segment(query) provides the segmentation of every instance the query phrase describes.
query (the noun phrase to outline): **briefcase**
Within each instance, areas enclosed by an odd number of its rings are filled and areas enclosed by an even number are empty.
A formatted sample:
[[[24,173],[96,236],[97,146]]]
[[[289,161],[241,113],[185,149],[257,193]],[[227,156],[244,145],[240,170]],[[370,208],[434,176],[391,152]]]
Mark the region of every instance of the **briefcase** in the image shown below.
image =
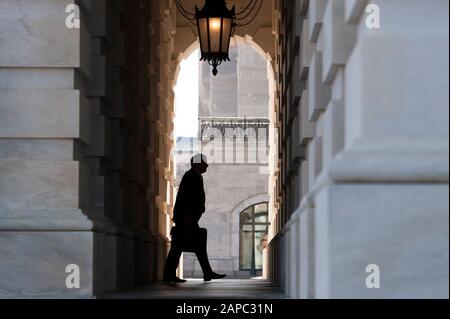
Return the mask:
[[[175,247],[179,247],[183,252],[190,252],[194,253],[202,249],[206,250],[207,242],[207,229],[203,228],[195,228],[187,230],[188,229],[178,229],[175,225],[171,231],[172,239],[172,243]]]

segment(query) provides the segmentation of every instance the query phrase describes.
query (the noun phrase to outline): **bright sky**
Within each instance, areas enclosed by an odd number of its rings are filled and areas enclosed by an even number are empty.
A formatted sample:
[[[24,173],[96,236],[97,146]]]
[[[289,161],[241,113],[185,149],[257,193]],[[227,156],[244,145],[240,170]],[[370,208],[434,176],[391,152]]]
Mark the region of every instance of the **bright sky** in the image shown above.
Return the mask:
[[[175,89],[175,108],[176,112],[175,121],[175,137],[197,137],[198,133],[198,113],[199,91],[198,80],[199,82],[199,50],[195,50],[186,60],[181,61],[181,68]]]

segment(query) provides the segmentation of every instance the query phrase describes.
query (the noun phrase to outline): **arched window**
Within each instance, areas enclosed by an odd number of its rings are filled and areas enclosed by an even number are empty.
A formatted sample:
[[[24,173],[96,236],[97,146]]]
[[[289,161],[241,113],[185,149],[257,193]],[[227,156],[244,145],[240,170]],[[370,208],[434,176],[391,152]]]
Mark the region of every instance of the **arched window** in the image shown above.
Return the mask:
[[[268,203],[262,203],[249,207],[240,214],[240,271],[250,271],[251,275],[255,275],[262,270],[263,264],[263,253],[265,242],[267,239],[269,225],[268,218]]]

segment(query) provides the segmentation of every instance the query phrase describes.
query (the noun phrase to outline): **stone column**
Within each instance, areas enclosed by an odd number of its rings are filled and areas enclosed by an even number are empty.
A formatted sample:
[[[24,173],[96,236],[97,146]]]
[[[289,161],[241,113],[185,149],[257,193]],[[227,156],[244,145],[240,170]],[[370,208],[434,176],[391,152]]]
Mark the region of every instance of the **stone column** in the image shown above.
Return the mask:
[[[298,221],[299,241],[291,240],[291,251],[299,250],[300,277],[289,284],[300,285],[301,298],[359,298],[448,297],[448,27],[448,1],[355,0],[339,1],[325,0],[309,1],[278,1],[276,10],[279,23],[277,50],[278,97],[280,122],[280,176],[277,190],[282,196],[282,206],[276,220],[281,222],[278,230],[281,235]],[[366,268],[369,264],[378,266],[381,272],[381,289],[366,288]],[[291,181],[298,174],[300,178],[300,200],[292,201],[292,192],[296,184]],[[380,8],[380,28],[370,28],[375,20],[372,15]],[[284,253],[274,254],[280,263],[290,262]],[[270,247],[278,248],[275,241]],[[273,241],[281,240],[278,234]]]
[[[290,290],[289,295],[291,298],[298,299],[299,297],[299,284],[297,284],[299,281],[300,270],[299,263],[300,260],[299,255],[300,251],[298,245],[297,245],[299,237],[299,225],[298,220],[294,218],[291,222],[290,229],[290,239],[289,237],[290,245],[289,244],[290,252],[290,260],[289,279],[290,283],[289,288]]]
[[[324,12],[322,33],[323,59],[322,82],[332,86],[332,96],[326,110],[323,130],[326,165],[315,186],[316,224],[316,296],[335,298],[448,298],[448,259],[449,211],[448,196],[448,112],[448,1],[405,1],[380,0],[372,2],[380,8],[381,24],[379,29],[369,29],[366,23],[368,16],[363,10],[370,1],[328,1]],[[366,267],[372,263],[380,267],[381,288],[369,290],[366,285]]]
[[[174,142],[173,136],[174,98],[173,90],[176,62],[174,55],[174,39],[176,31],[176,8],[173,1],[150,1],[150,22],[147,27],[147,33],[150,39],[150,45],[151,59],[148,65],[149,88],[150,92],[149,118],[151,127],[150,134],[150,145],[148,149],[148,160],[150,167],[150,187],[147,192],[150,203],[151,218],[150,225],[150,230],[156,242],[157,266],[155,270],[155,278],[162,279],[165,258],[168,250],[172,211],[174,204],[174,165],[172,153]]]
[[[81,147],[91,144],[89,104],[79,84],[79,79],[91,77],[89,54],[89,36],[86,25],[82,22],[80,30],[66,28],[66,6],[74,1],[39,0],[5,0],[0,2],[0,203],[0,296],[9,297],[26,296],[93,296],[102,284],[96,281],[96,267],[100,266],[96,249],[102,236],[96,234],[97,226],[89,217],[88,166],[82,159]],[[66,267],[72,264],[79,266],[81,283],[80,289],[67,289],[66,284]]]

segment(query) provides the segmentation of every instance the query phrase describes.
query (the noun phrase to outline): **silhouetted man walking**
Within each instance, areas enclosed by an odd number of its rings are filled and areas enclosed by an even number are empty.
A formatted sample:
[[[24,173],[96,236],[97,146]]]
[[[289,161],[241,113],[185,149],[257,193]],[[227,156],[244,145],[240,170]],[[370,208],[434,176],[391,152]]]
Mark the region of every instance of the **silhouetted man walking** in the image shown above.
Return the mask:
[[[174,221],[176,226],[172,228],[172,245],[166,261],[163,281],[167,283],[183,283],[187,281],[176,277],[176,270],[179,265],[179,261],[183,251],[194,252],[199,260],[204,276],[204,281],[209,281],[226,277],[226,275],[221,275],[213,272],[210,265],[207,254],[207,233],[206,229],[200,228],[198,223],[205,210],[205,195],[202,175],[207,171],[208,166],[206,157],[202,154],[198,154],[191,159],[191,169],[184,176],[180,184],[178,193],[174,209]]]

